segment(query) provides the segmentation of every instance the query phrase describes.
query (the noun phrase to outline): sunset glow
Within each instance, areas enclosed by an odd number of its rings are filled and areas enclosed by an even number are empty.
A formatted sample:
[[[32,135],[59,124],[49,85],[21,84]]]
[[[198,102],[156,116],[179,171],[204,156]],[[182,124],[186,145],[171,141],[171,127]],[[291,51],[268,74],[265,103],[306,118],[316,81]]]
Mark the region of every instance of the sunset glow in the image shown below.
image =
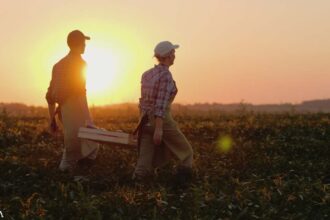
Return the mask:
[[[185,1],[168,0],[167,4],[171,10],[164,10],[164,6],[158,2],[149,0],[143,1],[105,1],[101,0],[89,1],[51,1],[33,0],[20,4],[15,1],[4,0],[0,10],[2,18],[0,22],[1,31],[0,39],[3,44],[0,53],[1,70],[0,75],[0,102],[19,102],[35,105],[46,105],[44,98],[51,76],[52,66],[68,53],[66,42],[67,33],[78,28],[92,39],[86,43],[86,51],[83,57],[88,64],[87,79],[87,93],[89,103],[99,105],[126,102],[138,102],[140,90],[140,78],[142,73],[157,63],[153,56],[153,48],[159,41],[168,40],[181,46],[176,53],[175,64],[170,68],[180,90],[174,102],[186,104],[212,102],[225,103],[238,103],[242,101],[256,104],[292,102],[297,103],[305,100],[329,98],[330,89],[328,85],[330,68],[328,60],[330,44],[329,19],[330,2],[322,0],[310,1],[241,1],[228,1],[210,0],[206,2],[197,0]]]
[[[86,81],[87,79],[87,90],[91,96],[100,96],[105,95],[104,93],[116,84],[116,79],[120,73],[118,72],[119,70],[120,62],[114,54],[112,54],[110,49],[97,48],[96,47],[92,48],[89,48],[86,53],[84,57],[88,61],[87,74]]]

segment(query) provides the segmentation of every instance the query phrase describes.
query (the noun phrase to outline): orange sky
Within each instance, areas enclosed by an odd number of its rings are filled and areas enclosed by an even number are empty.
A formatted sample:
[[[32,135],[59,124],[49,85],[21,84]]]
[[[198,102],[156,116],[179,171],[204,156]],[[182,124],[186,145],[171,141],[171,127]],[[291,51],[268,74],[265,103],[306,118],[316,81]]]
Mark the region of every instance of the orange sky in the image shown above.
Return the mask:
[[[66,38],[67,33],[74,29],[79,29],[91,37],[84,56],[89,66],[88,78],[88,103],[98,105],[125,102],[137,102],[139,97],[140,77],[143,71],[151,67],[156,62],[152,57],[155,44],[163,40],[169,40],[182,46],[177,50],[175,64],[171,69],[173,76],[177,83],[179,91],[175,102],[179,103],[212,102],[230,103],[243,101],[256,104],[267,103],[299,102],[310,99],[330,98],[330,12],[330,1],[326,0],[266,0],[204,0],[169,0],[165,1],[145,0],[72,0],[68,1],[62,0],[53,1],[37,0],[22,1],[2,0],[0,10],[0,40],[2,44],[0,52],[0,102],[21,102],[33,105],[46,105],[44,97],[50,79],[52,65],[67,53]]]

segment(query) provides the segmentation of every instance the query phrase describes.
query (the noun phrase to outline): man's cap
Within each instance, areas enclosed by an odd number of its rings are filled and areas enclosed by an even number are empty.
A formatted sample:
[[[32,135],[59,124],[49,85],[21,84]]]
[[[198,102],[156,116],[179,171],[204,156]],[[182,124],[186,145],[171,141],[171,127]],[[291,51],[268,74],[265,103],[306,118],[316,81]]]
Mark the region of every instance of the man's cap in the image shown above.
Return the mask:
[[[67,37],[67,42],[69,46],[72,45],[76,45],[80,43],[85,41],[86,40],[90,40],[90,37],[89,36],[85,36],[80,30],[74,30],[70,32]]]
[[[179,47],[179,45],[173,44],[171,42],[167,41],[163,41],[159,43],[158,43],[154,49],[154,56],[158,56],[163,57],[167,55],[168,55],[168,53],[174,49],[180,48]]]

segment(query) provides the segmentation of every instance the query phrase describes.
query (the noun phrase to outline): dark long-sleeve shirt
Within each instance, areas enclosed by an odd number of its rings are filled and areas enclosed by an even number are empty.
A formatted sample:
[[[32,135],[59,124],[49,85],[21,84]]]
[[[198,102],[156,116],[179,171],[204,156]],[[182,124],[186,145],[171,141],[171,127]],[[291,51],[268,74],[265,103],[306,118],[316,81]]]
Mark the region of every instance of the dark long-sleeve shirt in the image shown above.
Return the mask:
[[[86,66],[85,62],[80,55],[76,55],[70,53],[53,66],[52,74],[52,78],[50,82],[46,96],[47,102],[51,104],[56,102],[59,103],[63,103],[68,97],[82,95],[86,95],[86,85],[84,73]]]

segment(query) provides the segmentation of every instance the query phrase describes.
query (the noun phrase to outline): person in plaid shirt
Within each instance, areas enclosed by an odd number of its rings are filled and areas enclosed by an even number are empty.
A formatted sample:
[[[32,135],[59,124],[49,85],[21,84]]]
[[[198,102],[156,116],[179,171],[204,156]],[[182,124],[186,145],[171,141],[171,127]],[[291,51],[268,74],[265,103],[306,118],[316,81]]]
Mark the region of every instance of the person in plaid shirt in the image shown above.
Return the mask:
[[[55,117],[57,113],[60,115],[60,119],[63,125],[64,141],[64,150],[60,164],[59,169],[63,171],[67,170],[72,171],[77,163],[80,165],[92,165],[97,154],[99,148],[98,144],[91,141],[85,140],[81,141],[78,137],[78,132],[79,128],[84,126],[95,127],[93,123],[89,112],[86,95],[84,70],[86,66],[86,62],[82,59],[81,54],[83,54],[85,49],[85,40],[91,39],[78,30],[74,30],[68,34],[67,41],[70,51],[67,55],[54,65],[52,72],[52,78],[46,94],[46,99],[48,104],[50,119],[50,129],[51,133],[56,133],[57,127]],[[57,103],[58,105],[57,109],[55,108]]]
[[[139,107],[140,107],[142,113],[146,113],[150,111],[154,111],[154,115],[160,117],[164,119],[167,106],[170,100],[173,100],[178,91],[176,87],[175,81],[173,80],[172,75],[169,70],[169,67],[163,64],[158,64],[160,65],[155,65],[155,67],[145,72],[142,77],[142,82],[140,103]]]
[[[168,67],[173,65],[175,58],[175,50],[180,46],[174,45],[168,41],[163,41],[156,45],[154,50],[154,54],[157,59],[159,64],[148,70],[142,75],[141,84],[141,97],[139,100],[139,107],[141,115],[141,120],[142,124],[139,130],[139,155],[136,167],[132,178],[138,181],[147,180],[153,176],[154,168],[164,165],[170,158],[171,154],[175,155],[180,161],[177,171],[175,182],[178,184],[184,184],[191,180],[192,174],[193,151],[190,144],[178,127],[171,114],[170,107],[178,91],[176,84]]]

